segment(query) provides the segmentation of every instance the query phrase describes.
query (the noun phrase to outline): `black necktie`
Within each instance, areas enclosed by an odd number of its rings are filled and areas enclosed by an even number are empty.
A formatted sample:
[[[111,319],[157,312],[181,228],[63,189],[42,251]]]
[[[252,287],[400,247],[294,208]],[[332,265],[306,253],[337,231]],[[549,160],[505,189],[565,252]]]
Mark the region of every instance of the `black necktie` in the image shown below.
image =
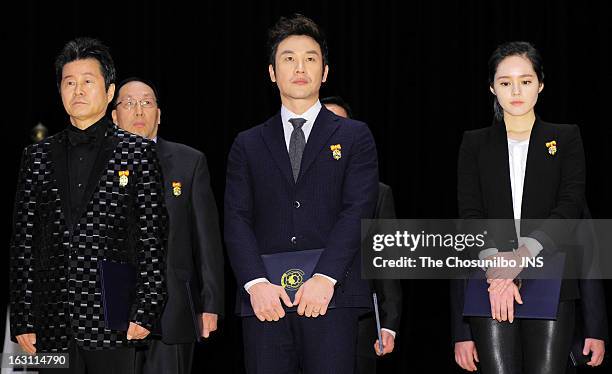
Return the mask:
[[[289,156],[292,168],[294,179],[296,182],[300,171],[301,161],[305,146],[305,136],[303,132],[302,127],[307,120],[303,118],[292,118],[288,120],[292,125],[294,129],[291,134],[289,145]]]

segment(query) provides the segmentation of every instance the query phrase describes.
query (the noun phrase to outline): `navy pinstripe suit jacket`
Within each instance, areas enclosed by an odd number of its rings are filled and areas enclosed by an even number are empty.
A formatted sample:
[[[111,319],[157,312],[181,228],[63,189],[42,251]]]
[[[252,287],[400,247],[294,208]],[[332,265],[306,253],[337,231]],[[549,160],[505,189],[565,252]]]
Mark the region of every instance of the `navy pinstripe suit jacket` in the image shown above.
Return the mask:
[[[378,193],[378,168],[375,142],[366,124],[337,116],[323,107],[317,117],[305,147],[298,179],[294,180],[279,112],[264,123],[241,133],[236,138],[229,154],[225,198],[225,237],[229,258],[243,298],[248,296],[241,286],[258,277],[267,277],[260,254],[319,248],[325,248],[314,271],[331,277],[337,280],[334,296],[337,307],[369,307],[371,303],[367,281],[361,280],[360,241],[360,219],[372,217]],[[331,145],[341,145],[341,158],[334,158]]]

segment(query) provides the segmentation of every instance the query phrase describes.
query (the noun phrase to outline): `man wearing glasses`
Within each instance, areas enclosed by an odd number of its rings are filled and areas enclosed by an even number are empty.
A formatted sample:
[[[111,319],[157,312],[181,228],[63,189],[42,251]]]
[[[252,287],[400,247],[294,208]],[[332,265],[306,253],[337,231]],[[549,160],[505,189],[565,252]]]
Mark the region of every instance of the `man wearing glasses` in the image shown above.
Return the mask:
[[[194,342],[202,337],[208,338],[211,332],[217,329],[218,315],[222,314],[224,301],[223,259],[216,203],[210,185],[209,172],[204,154],[186,145],[170,142],[157,136],[161,115],[158,91],[152,82],[139,78],[129,78],[118,84],[117,91],[117,100],[112,114],[113,120],[120,128],[157,142],[158,157],[164,177],[165,200],[169,216],[169,235],[166,274],[167,278],[168,298],[161,320],[162,339],[150,341],[146,350],[138,352],[138,360],[144,374],[174,374],[191,373],[194,348]]]

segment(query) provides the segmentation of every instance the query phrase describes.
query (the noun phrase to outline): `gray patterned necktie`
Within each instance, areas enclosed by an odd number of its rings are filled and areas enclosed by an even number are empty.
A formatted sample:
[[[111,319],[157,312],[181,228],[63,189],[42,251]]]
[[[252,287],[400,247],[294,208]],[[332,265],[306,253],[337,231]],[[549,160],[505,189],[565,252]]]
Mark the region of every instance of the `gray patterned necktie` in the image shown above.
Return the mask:
[[[290,137],[289,148],[289,156],[292,168],[294,179],[294,181],[297,181],[300,169],[301,161],[305,146],[305,136],[303,132],[302,127],[307,120],[303,118],[292,118],[288,120],[292,125],[294,129],[293,130]]]

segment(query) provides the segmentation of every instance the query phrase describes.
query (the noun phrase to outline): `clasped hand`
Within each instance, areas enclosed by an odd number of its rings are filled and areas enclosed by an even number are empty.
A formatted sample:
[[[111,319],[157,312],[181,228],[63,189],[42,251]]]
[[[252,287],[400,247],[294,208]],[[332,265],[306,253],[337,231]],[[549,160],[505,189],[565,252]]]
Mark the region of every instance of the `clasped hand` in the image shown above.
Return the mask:
[[[518,287],[513,281],[523,269],[522,264],[522,258],[531,256],[526,246],[521,246],[516,251],[508,252],[500,252],[487,258],[492,259],[496,257],[503,258],[508,261],[512,260],[516,262],[516,266],[499,267],[490,267],[487,271],[487,281],[490,285],[488,289],[491,308],[491,314],[492,318],[500,322],[505,321],[514,322],[514,304],[515,300],[519,304],[523,303]]]
[[[486,274],[487,281],[490,285],[488,289],[489,292],[494,291],[503,292],[506,287],[518,276],[523,269],[522,263],[524,258],[532,257],[526,246],[521,246],[516,251],[500,252],[494,255],[487,257],[488,260],[493,260],[497,258],[503,259],[507,262],[513,261],[516,265],[514,266],[488,267]]]
[[[257,283],[249,288],[250,300],[256,316],[260,321],[277,321],[284,317],[285,313],[281,301],[288,307],[297,306],[297,314],[315,318],[321,315],[325,315],[329,303],[334,293],[334,286],[332,282],[324,277],[315,275],[304,283],[298,290],[296,294],[293,303],[283,287],[266,282]]]

